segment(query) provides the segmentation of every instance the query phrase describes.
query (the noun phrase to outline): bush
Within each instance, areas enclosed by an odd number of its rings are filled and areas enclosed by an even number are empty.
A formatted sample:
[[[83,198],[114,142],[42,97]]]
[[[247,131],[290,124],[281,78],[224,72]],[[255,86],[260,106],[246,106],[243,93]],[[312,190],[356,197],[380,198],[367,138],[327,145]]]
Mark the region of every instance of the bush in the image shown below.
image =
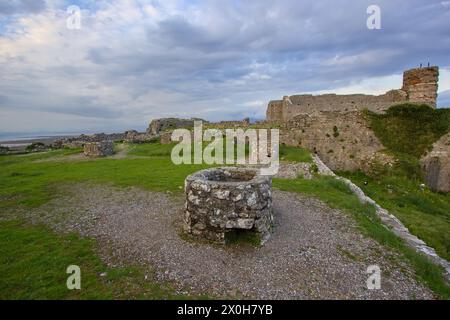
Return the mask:
[[[9,152],[9,148],[8,147],[0,146],[0,154],[5,154]]]
[[[371,124],[373,130],[384,146],[389,150],[396,153],[401,152],[418,158],[431,149],[433,143],[450,130],[450,109],[434,109],[424,104],[420,105],[407,103],[390,107],[385,114],[377,114],[367,110],[365,112]]]
[[[32,151],[41,150],[45,150],[46,148],[45,144],[40,142],[36,142],[29,145],[26,147],[26,151]]]

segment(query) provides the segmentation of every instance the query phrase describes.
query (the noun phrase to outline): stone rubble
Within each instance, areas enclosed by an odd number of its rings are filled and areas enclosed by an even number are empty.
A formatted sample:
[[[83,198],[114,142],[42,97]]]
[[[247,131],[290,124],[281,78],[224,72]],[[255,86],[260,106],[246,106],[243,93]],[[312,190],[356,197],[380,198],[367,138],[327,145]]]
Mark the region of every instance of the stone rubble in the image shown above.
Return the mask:
[[[108,141],[96,142],[88,142],[84,144],[84,155],[90,157],[100,157],[109,156],[114,154],[114,145],[112,141]]]

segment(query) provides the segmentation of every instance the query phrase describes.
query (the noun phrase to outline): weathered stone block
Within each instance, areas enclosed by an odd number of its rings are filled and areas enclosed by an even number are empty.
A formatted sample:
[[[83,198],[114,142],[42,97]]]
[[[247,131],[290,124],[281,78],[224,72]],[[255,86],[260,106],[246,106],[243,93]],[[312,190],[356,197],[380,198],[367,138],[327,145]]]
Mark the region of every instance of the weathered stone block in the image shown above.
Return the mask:
[[[172,131],[169,131],[162,133],[160,137],[160,143],[163,144],[168,144],[172,143]]]

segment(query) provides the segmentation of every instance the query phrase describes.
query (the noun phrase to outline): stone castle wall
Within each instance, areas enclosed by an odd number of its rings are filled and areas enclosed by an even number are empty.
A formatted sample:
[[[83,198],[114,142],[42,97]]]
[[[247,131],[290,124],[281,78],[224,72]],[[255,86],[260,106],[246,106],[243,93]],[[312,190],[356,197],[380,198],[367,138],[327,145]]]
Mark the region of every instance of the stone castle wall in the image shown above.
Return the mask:
[[[301,95],[285,96],[282,100],[272,101],[268,104],[267,115],[267,122],[281,124],[281,131],[280,142],[289,145],[302,147],[318,154],[323,161],[333,170],[344,170],[353,171],[359,169],[369,173],[374,168],[374,164],[384,165],[393,163],[394,159],[383,152],[384,147],[374,134],[368,122],[362,114],[364,108],[378,113],[382,113],[394,104],[409,102],[416,103],[426,103],[435,108],[436,102],[439,71],[437,67],[427,67],[408,70],[404,72],[402,89],[392,90],[382,95],[367,95],[359,94],[345,95],[327,94],[315,96],[311,95]]]
[[[281,100],[270,101],[267,110],[266,117],[268,121],[279,121],[286,122],[298,115],[304,113],[309,114],[320,111],[331,111],[348,112],[366,109],[379,113],[384,111],[394,104],[407,102],[422,103],[426,103],[434,107],[436,106],[438,79],[439,72],[437,67],[428,67],[408,70],[404,72],[402,89],[389,91],[381,95],[370,95],[358,94],[344,95],[328,94],[313,96],[315,95],[300,95],[286,96]]]
[[[321,111],[313,114],[302,113],[296,116],[292,119],[282,125],[280,135],[280,143],[293,146],[303,147],[315,153],[333,170],[339,170],[352,171],[360,169],[368,173],[371,169],[373,163],[380,162],[384,164],[394,161],[387,156],[381,151],[385,148],[372,131],[369,124],[360,111],[352,111],[344,113],[336,111]]]

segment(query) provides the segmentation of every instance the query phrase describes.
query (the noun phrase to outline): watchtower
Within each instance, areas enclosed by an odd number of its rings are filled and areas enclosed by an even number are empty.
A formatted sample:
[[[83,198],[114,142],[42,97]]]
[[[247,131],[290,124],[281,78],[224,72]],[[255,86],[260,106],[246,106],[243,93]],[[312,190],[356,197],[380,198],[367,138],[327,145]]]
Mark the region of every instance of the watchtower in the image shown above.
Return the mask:
[[[436,108],[436,103],[438,86],[439,68],[436,66],[432,66],[430,67],[424,67],[411,69],[404,72],[403,77],[403,85],[402,90],[407,93],[407,100],[411,102],[425,103],[430,105]]]

